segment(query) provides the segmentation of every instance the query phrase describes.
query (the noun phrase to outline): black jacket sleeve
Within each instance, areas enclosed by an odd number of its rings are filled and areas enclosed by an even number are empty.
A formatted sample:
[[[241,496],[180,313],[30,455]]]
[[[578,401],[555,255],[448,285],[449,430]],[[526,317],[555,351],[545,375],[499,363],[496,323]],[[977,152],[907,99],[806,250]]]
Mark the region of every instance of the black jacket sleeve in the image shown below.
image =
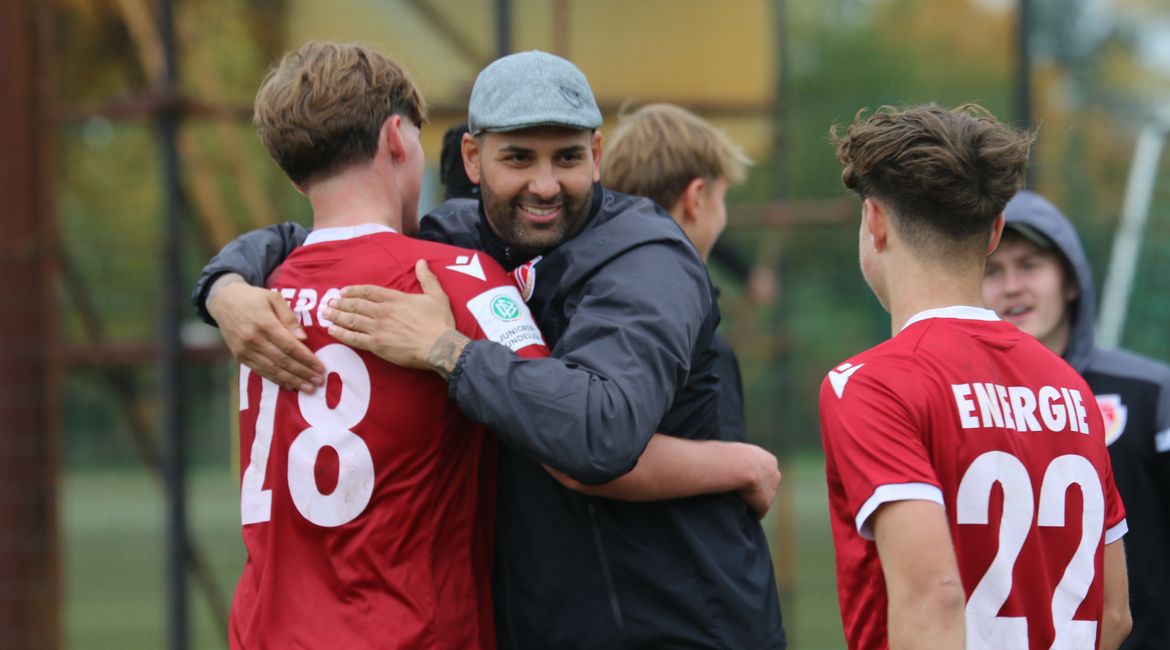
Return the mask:
[[[553,466],[583,482],[595,484],[611,481],[632,469],[680,389],[688,380],[692,351],[711,306],[711,294],[700,260],[675,246],[655,243],[632,248],[597,269],[564,305],[569,322],[548,359],[521,359],[503,346],[482,340],[470,343],[449,381],[450,393],[466,415],[487,425],[507,444],[533,460]]]
[[[269,274],[297,247],[303,244],[309,231],[296,222],[285,222],[243,234],[226,245],[203,269],[191,297],[195,310],[203,321],[211,325],[217,325],[206,309],[207,292],[218,277],[229,272],[240,274],[252,286],[263,286]]]

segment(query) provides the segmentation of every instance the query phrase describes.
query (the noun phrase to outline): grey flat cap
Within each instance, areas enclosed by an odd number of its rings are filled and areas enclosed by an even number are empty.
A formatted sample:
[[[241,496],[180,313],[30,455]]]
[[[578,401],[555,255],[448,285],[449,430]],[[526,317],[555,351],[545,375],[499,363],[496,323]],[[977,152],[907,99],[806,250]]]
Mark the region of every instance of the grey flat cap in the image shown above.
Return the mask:
[[[587,130],[597,129],[603,120],[585,76],[574,64],[560,57],[535,50],[503,57],[490,64],[478,75],[470,97],[468,123],[471,134],[477,135],[483,132],[506,132],[538,126],[551,125]]]

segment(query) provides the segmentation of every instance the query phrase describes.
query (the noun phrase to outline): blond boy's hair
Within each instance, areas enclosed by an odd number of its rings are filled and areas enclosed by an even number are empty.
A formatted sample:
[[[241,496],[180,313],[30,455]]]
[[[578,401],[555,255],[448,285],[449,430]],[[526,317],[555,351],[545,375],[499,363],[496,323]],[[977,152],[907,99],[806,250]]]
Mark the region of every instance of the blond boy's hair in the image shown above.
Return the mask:
[[[610,137],[602,161],[602,180],[606,187],[620,192],[650,198],[669,211],[675,205],[688,185],[697,178],[713,181],[722,178],[732,185],[741,183],[751,162],[740,147],[723,132],[690,111],[671,104],[650,104],[621,117],[619,125]]]

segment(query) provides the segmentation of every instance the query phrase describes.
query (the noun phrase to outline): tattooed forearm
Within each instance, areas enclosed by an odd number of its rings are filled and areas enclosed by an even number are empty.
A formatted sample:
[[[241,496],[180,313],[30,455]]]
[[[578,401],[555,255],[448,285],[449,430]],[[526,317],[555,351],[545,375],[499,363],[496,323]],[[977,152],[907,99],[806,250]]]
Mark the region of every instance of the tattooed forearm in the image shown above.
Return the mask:
[[[434,343],[428,355],[428,364],[446,380],[454,370],[458,359],[464,349],[470,341],[468,337],[453,329],[447,329]]]

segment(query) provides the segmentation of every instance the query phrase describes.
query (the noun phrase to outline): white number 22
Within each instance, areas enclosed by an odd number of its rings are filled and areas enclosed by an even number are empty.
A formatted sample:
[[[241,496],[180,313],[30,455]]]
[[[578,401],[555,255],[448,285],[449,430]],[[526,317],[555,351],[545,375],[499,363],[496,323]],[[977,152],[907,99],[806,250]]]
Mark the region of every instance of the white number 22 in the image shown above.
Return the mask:
[[[287,476],[289,491],[296,508],[309,521],[322,527],[336,527],[351,521],[361,514],[370,501],[374,483],[374,467],[369,449],[361,437],[350,430],[366,416],[370,401],[370,378],[364,363],[355,351],[341,344],[331,344],[317,351],[317,356],[325,366],[327,374],[336,374],[341,380],[340,400],[331,409],[326,400],[326,390],[320,389],[310,394],[298,393],[299,411],[309,426],[295,436],[289,448]],[[263,378],[251,456],[241,483],[241,518],[244,525],[269,521],[271,517],[271,489],[263,489],[272,441],[279,386]],[[316,482],[314,468],[321,448],[330,446],[339,455],[337,487],[329,494],[321,493]],[[240,411],[249,408],[247,389],[249,370],[241,365],[240,380]]]
[[[1050,650],[1091,650],[1096,646],[1097,622],[1073,620],[1073,616],[1088,592],[1094,577],[1094,556],[1104,525],[1105,505],[1102,487],[1096,471],[1087,458],[1071,454],[1055,458],[1046,469],[1039,499],[1039,512],[1035,513],[1034,494],[1027,470],[1019,459],[1005,452],[991,451],[976,458],[963,477],[957,495],[957,520],[959,524],[988,524],[991,488],[999,482],[1005,495],[996,556],[972,593],[966,607],[968,648],[982,648],[1002,650],[1028,650],[1027,620],[1022,617],[1003,617],[997,616],[1012,590],[1012,570],[1032,525],[1034,513],[1038,526],[1062,528],[1065,524],[1065,496],[1068,487],[1077,483],[1083,495],[1082,528],[1081,540],[1055,591],[1051,605],[1051,613],[1056,635]]]

